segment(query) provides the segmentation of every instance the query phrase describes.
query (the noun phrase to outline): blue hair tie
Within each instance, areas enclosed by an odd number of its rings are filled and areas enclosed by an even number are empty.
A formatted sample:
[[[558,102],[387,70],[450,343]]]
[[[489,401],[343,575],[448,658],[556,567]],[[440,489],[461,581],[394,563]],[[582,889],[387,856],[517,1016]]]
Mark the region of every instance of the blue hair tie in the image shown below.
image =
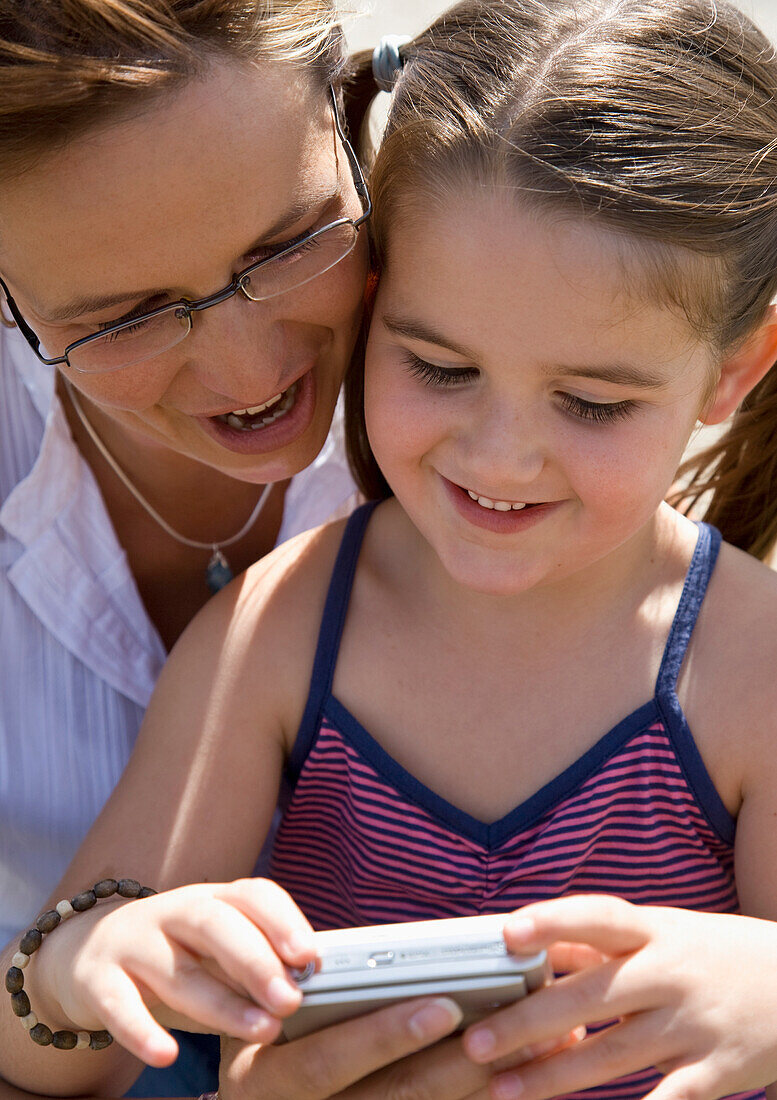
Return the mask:
[[[400,52],[400,48],[413,40],[409,36],[393,35],[388,35],[381,38],[373,53],[372,65],[375,82],[380,90],[388,93],[392,92],[395,83],[403,68],[403,62]]]

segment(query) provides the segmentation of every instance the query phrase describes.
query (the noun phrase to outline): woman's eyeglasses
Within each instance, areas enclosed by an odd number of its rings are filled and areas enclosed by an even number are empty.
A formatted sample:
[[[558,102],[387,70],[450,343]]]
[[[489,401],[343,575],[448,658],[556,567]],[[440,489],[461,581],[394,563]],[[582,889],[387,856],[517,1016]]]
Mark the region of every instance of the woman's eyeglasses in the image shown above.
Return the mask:
[[[356,190],[362,203],[363,213],[358,219],[341,218],[305,234],[277,253],[256,262],[233,276],[231,282],[221,290],[198,300],[182,299],[95,332],[67,346],[63,356],[48,359],[41,353],[39,340],[22,316],[2,279],[0,283],[13,319],[39,360],[48,365],[66,364],[75,370],[86,373],[109,372],[143,362],[163,353],[182,341],[192,329],[194,314],[215,306],[239,293],[255,303],[270,300],[302,286],[330,270],[354,250],[359,230],[372,213],[372,205],[362,170],[354,151],[343,130],[334,89],[329,87],[336,131],[347,155]]]

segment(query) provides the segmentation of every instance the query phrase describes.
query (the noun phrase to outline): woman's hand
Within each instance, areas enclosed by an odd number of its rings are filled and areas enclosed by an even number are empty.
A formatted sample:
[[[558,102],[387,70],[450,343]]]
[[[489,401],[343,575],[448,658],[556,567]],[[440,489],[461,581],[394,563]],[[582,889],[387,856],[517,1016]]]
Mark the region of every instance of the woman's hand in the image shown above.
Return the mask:
[[[538,1100],[595,1086],[654,1065],[666,1076],[649,1095],[651,1100],[706,1100],[761,1087],[777,1080],[777,924],[746,917],[693,912],[668,908],[634,906],[616,897],[575,896],[528,906],[508,919],[505,936],[509,949],[520,954],[548,946],[555,969],[577,971],[467,1030],[463,1046],[475,1064],[487,1065],[528,1044],[541,1043],[559,1031],[616,1018],[621,1022],[563,1051],[521,1068],[517,1073],[496,1074],[484,1095],[496,1100]]]
[[[221,1079],[219,1093],[221,1100],[345,1100],[473,1100],[488,1096],[488,1084],[497,1069],[518,1065],[577,1040],[574,1034],[535,1049],[522,1049],[496,1065],[477,1065],[465,1055],[460,1036],[446,1038],[461,1024],[461,1010],[452,1000],[427,998],[395,1005],[362,1017],[342,1023],[284,1045],[260,1047],[222,1039]]]
[[[242,879],[233,883],[186,886],[110,909],[95,910],[75,918],[59,928],[45,944],[40,961],[50,995],[70,1021],[85,1029],[107,1028],[126,1049],[150,1065],[168,1066],[177,1056],[177,1043],[153,1017],[169,1026],[232,1035],[250,1042],[270,1043],[280,1034],[280,1020],[298,1008],[302,996],[283,966],[301,967],[316,957],[311,927],[287,893],[267,879]]]

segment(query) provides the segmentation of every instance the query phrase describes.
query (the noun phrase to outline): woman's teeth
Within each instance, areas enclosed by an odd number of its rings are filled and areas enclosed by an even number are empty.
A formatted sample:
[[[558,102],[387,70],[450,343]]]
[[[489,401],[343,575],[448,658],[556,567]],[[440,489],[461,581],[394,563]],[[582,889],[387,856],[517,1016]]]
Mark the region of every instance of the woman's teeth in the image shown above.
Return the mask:
[[[484,496],[480,496],[471,490],[467,490],[468,495],[472,500],[477,502],[480,506],[487,509],[505,512],[512,510],[521,510],[528,506],[524,503],[513,503],[506,501],[493,500]]]
[[[231,412],[215,418],[235,429],[243,431],[253,431],[268,426],[285,415],[293,405],[296,395],[298,384],[294,383],[288,390],[276,395],[263,404]]]

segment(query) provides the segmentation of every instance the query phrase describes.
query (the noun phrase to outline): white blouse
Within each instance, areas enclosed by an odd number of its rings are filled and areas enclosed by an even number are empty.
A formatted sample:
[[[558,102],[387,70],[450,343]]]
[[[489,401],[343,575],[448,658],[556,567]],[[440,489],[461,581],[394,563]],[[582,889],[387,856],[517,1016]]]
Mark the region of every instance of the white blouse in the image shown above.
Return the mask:
[[[54,372],[37,361],[18,331],[0,328],[0,943],[5,943],[37,915],[119,778],[129,758],[147,703],[167,653],[147,614],[91,471],[75,446],[54,387]],[[337,416],[326,445],[312,466],[293,479],[286,496],[279,542],[352,508],[358,499],[344,454],[341,415]]]

